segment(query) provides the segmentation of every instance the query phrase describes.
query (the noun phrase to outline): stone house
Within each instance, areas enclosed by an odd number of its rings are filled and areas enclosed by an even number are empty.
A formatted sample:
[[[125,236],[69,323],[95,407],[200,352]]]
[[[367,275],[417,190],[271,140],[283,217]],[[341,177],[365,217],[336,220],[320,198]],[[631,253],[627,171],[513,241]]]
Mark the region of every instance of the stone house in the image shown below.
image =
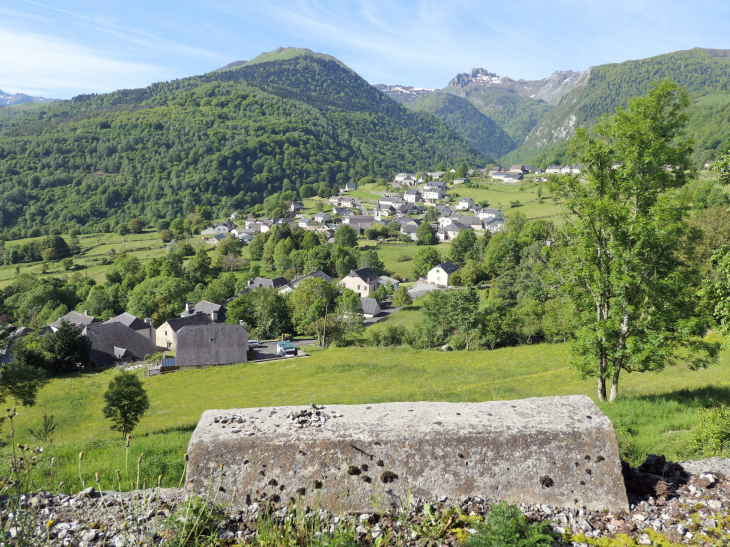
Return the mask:
[[[104,323],[118,322],[123,324],[154,343],[156,342],[156,336],[154,327],[150,318],[142,320],[129,313],[125,312],[117,316],[111,318]]]
[[[100,320],[88,314],[88,310],[84,310],[83,313],[72,311],[54,321],[48,325],[52,332],[56,332],[60,326],[61,322],[64,320],[75,326],[85,326],[101,322]]]
[[[247,362],[248,342],[248,332],[241,324],[212,324],[210,325],[190,325],[180,328],[177,334],[176,367],[184,368],[198,368]]]
[[[179,330],[186,326],[212,325],[213,321],[209,315],[201,313],[190,315],[183,317],[171,318],[156,329],[156,344],[158,348],[176,351],[177,347],[177,334]]]
[[[83,329],[82,334],[88,337],[91,343],[90,361],[97,367],[111,367],[123,363],[127,363],[141,360],[157,351],[157,347],[153,341],[124,324],[118,321],[90,324]]]

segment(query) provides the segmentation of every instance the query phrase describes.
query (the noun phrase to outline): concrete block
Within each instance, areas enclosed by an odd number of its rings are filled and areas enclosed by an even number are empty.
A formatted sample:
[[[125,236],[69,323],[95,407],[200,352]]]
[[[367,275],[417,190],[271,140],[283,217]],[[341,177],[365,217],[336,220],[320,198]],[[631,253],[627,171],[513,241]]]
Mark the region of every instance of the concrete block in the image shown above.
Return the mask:
[[[481,403],[394,403],[363,405],[335,405],[319,407],[279,407],[205,411],[188,445],[187,488],[202,495],[219,487],[218,501],[231,501],[235,490],[234,506],[243,507],[256,501],[287,503],[292,499],[336,512],[383,510],[403,505],[410,495],[426,500],[457,499],[469,496],[512,502],[536,503],[569,508],[584,507],[597,510],[628,510],[618,446],[612,423],[587,396],[570,396]]]

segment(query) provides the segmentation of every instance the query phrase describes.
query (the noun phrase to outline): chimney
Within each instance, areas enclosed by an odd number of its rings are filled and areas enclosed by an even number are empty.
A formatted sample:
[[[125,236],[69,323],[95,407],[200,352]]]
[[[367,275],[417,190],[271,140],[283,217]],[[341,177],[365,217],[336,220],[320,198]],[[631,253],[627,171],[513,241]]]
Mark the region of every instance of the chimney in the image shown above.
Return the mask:
[[[192,303],[190,302],[186,302],[185,305],[185,313],[188,315],[190,315],[192,311]]]
[[[144,321],[146,324],[150,324],[151,326],[152,322],[152,319],[150,318],[145,318]]]
[[[83,312],[85,316],[88,316],[88,310],[84,310]]]
[[[244,322],[243,320],[239,320],[240,327],[241,326],[243,327],[244,326]]]
[[[213,322],[218,322],[218,311],[215,311],[215,310],[211,312],[211,318]]]

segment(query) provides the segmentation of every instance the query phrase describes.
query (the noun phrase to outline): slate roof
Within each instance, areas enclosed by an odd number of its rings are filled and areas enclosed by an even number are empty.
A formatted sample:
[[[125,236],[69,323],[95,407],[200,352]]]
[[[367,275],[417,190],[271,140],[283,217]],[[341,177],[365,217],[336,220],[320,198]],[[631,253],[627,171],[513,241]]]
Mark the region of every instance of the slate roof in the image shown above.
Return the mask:
[[[118,322],[127,326],[136,331],[139,330],[145,330],[149,328],[149,325],[142,320],[131,314],[125,312],[115,317],[113,317],[104,323]]]
[[[330,283],[334,281],[329,275],[319,270],[317,270],[309,274],[295,277],[289,284],[293,289],[299,284],[306,279],[315,278],[322,279]]]
[[[453,273],[458,270],[457,266],[450,262],[443,262],[435,267],[439,267],[445,271],[449,275]]]
[[[99,319],[84,313],[79,313],[75,311],[71,311],[47,326],[51,327],[55,329],[59,328],[62,321],[65,320],[76,326],[84,326],[96,323],[102,323]]]
[[[195,313],[204,313],[209,315],[214,312],[218,312],[220,317],[221,312],[225,313],[226,309],[225,305],[217,304],[213,303],[206,300],[202,300],[195,304],[193,308]]]
[[[141,360],[147,355],[154,354],[157,350],[155,344],[147,338],[120,322],[106,322],[86,326],[82,333],[90,339],[92,345],[90,359],[98,367],[107,367],[116,365],[119,360]]]
[[[185,326],[202,325],[208,325],[213,324],[211,317],[208,315],[200,313],[202,314],[195,314],[182,317],[178,317],[170,319],[166,322],[175,334],[176,333]]]
[[[358,277],[366,283],[372,283],[377,281],[378,277],[370,268],[366,267],[355,270],[352,270],[346,277]]]
[[[374,316],[380,312],[379,304],[375,298],[360,297],[361,304],[364,314]]]
[[[257,277],[251,282],[250,286],[253,288],[279,288],[289,283],[284,277],[279,277],[272,279],[265,278],[261,277]]]
[[[213,324],[198,326],[187,326],[181,329],[177,335],[176,365],[181,367],[186,366],[217,365],[247,362],[248,340],[248,332],[244,327],[238,324]]]

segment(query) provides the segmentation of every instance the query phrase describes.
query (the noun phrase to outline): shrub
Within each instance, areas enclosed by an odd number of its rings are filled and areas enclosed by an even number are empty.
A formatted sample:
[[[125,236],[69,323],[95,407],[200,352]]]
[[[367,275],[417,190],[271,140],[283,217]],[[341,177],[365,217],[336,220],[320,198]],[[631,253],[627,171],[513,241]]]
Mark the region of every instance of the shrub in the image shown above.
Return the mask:
[[[404,253],[397,256],[396,259],[397,262],[404,262],[412,260],[412,257],[409,255],[405,253]]]
[[[467,547],[495,547],[510,546],[533,547],[550,547],[555,542],[555,538],[550,529],[550,524],[545,521],[530,524],[517,506],[501,502],[493,507],[487,516],[485,523],[475,523],[474,527],[478,532],[471,535],[462,544]]]
[[[730,407],[724,404],[718,406],[705,409],[698,409],[699,417],[698,424],[693,428],[689,444],[689,448],[692,454],[698,455],[704,457],[720,456],[730,453]]]

